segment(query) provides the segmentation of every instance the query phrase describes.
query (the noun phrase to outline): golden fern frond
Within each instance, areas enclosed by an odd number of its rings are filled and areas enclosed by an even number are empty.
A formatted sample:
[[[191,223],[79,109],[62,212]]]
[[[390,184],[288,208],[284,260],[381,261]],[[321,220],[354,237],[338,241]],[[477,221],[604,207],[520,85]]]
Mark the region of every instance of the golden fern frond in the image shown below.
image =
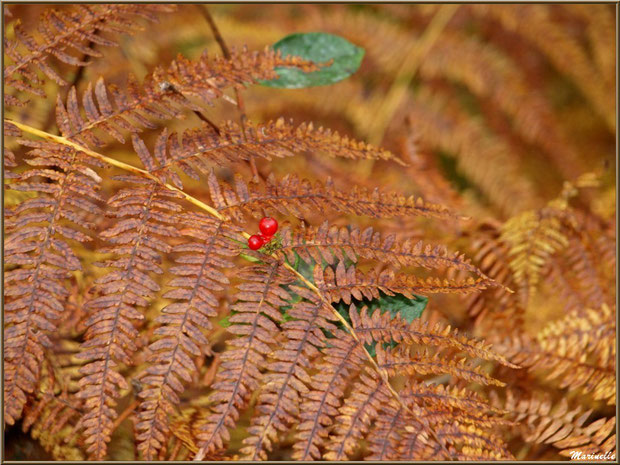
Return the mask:
[[[45,450],[56,460],[84,460],[85,457],[79,446],[77,437],[75,433],[77,421],[81,413],[81,405],[75,397],[69,397],[66,392],[56,396],[46,391],[34,404],[28,406],[24,411],[24,416],[22,422],[22,432],[30,431],[31,436],[39,441]]]
[[[502,356],[492,351],[490,345],[478,340],[459,334],[457,329],[452,329],[449,325],[445,326],[440,323],[430,326],[428,322],[416,319],[409,323],[398,315],[392,317],[389,312],[383,312],[378,309],[369,316],[367,307],[363,307],[359,313],[352,303],[349,312],[350,318],[358,336],[363,343],[370,344],[374,342],[387,343],[395,342],[401,345],[415,345],[427,347],[450,348],[466,354],[470,357],[497,361],[504,365],[514,368],[519,368],[510,363]]]
[[[550,323],[538,333],[537,338],[542,350],[555,353],[559,356],[577,359],[587,354],[595,358],[601,367],[615,368],[616,343],[615,309],[604,304],[598,308],[587,308],[582,311],[570,313],[561,319]]]
[[[105,84],[103,78],[99,78],[94,87],[90,83],[81,98],[85,116],[81,112],[76,89],[72,87],[68,94],[66,105],[58,95],[56,109],[56,118],[58,126],[63,136],[74,139],[85,145],[102,146],[106,143],[96,136],[97,130],[118,141],[124,142],[123,132],[136,133],[147,127],[151,129],[156,127],[148,118],[166,120],[182,116],[185,109],[199,111],[212,104],[214,99],[224,96],[223,91],[230,87],[238,88],[262,79],[277,78],[276,67],[296,67],[306,71],[316,70],[318,66],[297,57],[281,57],[280,53],[267,48],[262,52],[234,51],[230,58],[219,57],[211,58],[205,53],[198,60],[192,61],[180,56],[165,69],[159,67],[140,84],[133,76],[129,76],[125,93],[115,86]],[[113,98],[113,104],[110,100],[109,93]]]
[[[366,274],[361,274],[354,265],[346,269],[344,262],[340,261],[335,270],[331,267],[327,267],[323,270],[322,265],[315,265],[314,270],[314,281],[324,296],[333,302],[343,301],[347,304],[351,304],[351,298],[359,300],[366,298],[371,300],[380,297],[380,291],[388,295],[402,294],[409,298],[413,298],[414,294],[445,293],[471,293],[495,285],[493,281],[487,278],[470,278],[460,281],[436,278],[430,278],[422,279],[412,275],[396,274],[391,270],[377,271]]]
[[[420,267],[428,269],[449,269],[465,271],[484,278],[482,272],[467,259],[464,254],[458,252],[450,253],[445,246],[425,244],[421,241],[415,241],[408,239],[403,242],[397,242],[395,235],[389,235],[382,237],[380,232],[376,232],[370,227],[362,231],[355,226],[345,227],[330,226],[326,220],[318,227],[306,227],[302,222],[302,227],[296,231],[290,227],[283,228],[281,234],[281,246],[280,251],[285,254],[290,263],[295,263],[295,253],[308,263],[320,263],[324,261],[330,265],[334,265],[338,261],[350,260],[355,263],[361,258],[387,263],[399,268],[410,267]]]
[[[192,358],[201,354],[210,354],[211,350],[204,332],[211,329],[210,317],[216,316],[219,302],[213,293],[224,289],[229,280],[222,272],[224,268],[232,267],[231,257],[238,255],[238,245],[233,240],[239,241],[243,239],[238,232],[221,222],[200,214],[184,214],[181,233],[188,239],[172,248],[172,252],[180,254],[175,259],[176,265],[168,270],[174,277],[166,285],[172,288],[162,296],[175,301],[161,310],[162,314],[155,318],[157,326],[153,333],[157,339],[149,345],[148,366],[139,377],[143,387],[139,394],[141,399],[136,438],[139,442],[138,447],[145,460],[155,460],[170,432],[168,416],[179,402],[184,383],[191,382],[193,374],[197,368]]]
[[[506,399],[502,400],[495,393],[493,397],[493,403],[506,411],[509,418],[516,422],[517,428],[511,427],[511,431],[517,432],[527,442],[531,444],[548,444],[560,450],[559,454],[567,456],[577,449],[585,454],[596,453],[604,454],[615,451],[615,434],[610,435],[615,425],[615,418],[606,419],[601,418],[586,425],[587,420],[592,415],[592,410],[584,411],[581,407],[569,408],[569,404],[566,398],[562,398],[559,403],[554,405],[549,397],[525,397],[516,393],[512,390],[506,390]]]
[[[553,338],[547,342],[543,340],[539,341],[524,335],[513,337],[494,345],[495,349],[513,363],[534,372],[538,371],[542,372],[547,380],[554,381],[560,389],[578,390],[590,396],[595,400],[603,400],[613,404],[615,400],[616,389],[615,382],[615,366],[603,365],[597,358],[586,352],[574,353],[565,351],[566,343],[554,343]],[[543,344],[547,345],[552,350],[545,350]]]
[[[5,51],[11,62],[4,70],[5,84],[10,88],[44,97],[46,93],[40,88],[43,82],[36,74],[40,71],[48,78],[63,86],[67,83],[50,64],[47,60],[52,56],[62,62],[72,66],[86,66],[89,62],[74,55],[77,51],[82,57],[101,57],[102,53],[93,46],[118,46],[118,39],[106,38],[104,33],[109,32],[111,36],[134,32],[141,29],[136,23],[138,18],[142,17],[155,22],[159,14],[173,11],[174,5],[163,5],[101,4],[99,5],[76,5],[68,12],[51,9],[45,11],[39,23],[38,28],[41,38],[37,40],[23,29],[19,20],[13,22],[16,40],[5,41]],[[5,93],[5,105],[23,104],[16,97]]]
[[[261,191],[255,188],[249,189],[247,183],[239,176],[235,176],[235,189],[225,183],[221,183],[214,174],[210,174],[208,180],[210,195],[215,208],[220,212],[241,221],[244,213],[257,217],[261,217],[261,211],[276,212],[285,215],[289,214],[298,217],[303,217],[304,211],[321,211],[328,208],[341,212],[380,218],[403,216],[423,216],[439,218],[456,218],[456,215],[443,206],[424,202],[421,198],[405,197],[396,193],[384,193],[376,189],[372,191],[362,187],[355,187],[349,192],[337,190],[331,178],[324,184],[301,179],[295,175],[288,175],[279,181],[271,174]]]
[[[240,337],[233,339],[230,343],[232,348],[222,354],[222,362],[213,385],[214,392],[210,396],[209,414],[204,420],[198,436],[200,449],[196,456],[196,460],[201,460],[204,456],[224,447],[230,436],[229,429],[233,427],[239,418],[239,411],[245,407],[252,392],[261,385],[262,375],[260,370],[265,364],[265,357],[272,352],[273,334],[277,332],[276,323],[283,319],[279,308],[286,303],[290,296],[280,285],[289,283],[295,279],[276,261],[267,264],[247,267],[239,271],[238,277],[244,281],[238,285],[237,302],[232,308],[236,313],[229,318],[230,323],[229,332]]]
[[[13,190],[38,193],[35,197],[28,198],[13,208],[5,212],[7,237],[4,243],[4,264],[8,267],[4,277],[4,376],[4,416],[7,423],[12,424],[19,418],[28,395],[33,392],[38,382],[45,349],[51,345],[49,335],[56,331],[56,323],[65,309],[64,303],[70,293],[65,281],[73,272],[81,269],[80,261],[71,246],[76,242],[84,242],[92,240],[86,231],[93,227],[91,221],[99,209],[97,202],[101,199],[97,193],[101,179],[91,168],[94,161],[82,153],[54,143],[22,141],[24,145],[32,147],[26,163],[33,167],[24,171],[11,180],[7,187]]]
[[[324,348],[329,344],[325,339],[323,331],[334,331],[337,327],[328,321],[334,317],[311,291],[292,285],[290,290],[306,300],[296,304],[287,312],[292,319],[281,324],[283,340],[270,355],[262,381],[263,385],[258,396],[255,414],[248,429],[250,436],[243,441],[244,446],[240,451],[248,460],[267,459],[267,451],[271,451],[278,438],[279,433],[294,425],[302,414],[302,397],[310,391],[311,377],[309,373],[312,361],[319,355],[319,350]]]
[[[195,179],[199,179],[200,174],[209,175],[212,165],[228,165],[235,162],[259,157],[267,159],[286,157],[306,153],[323,153],[333,157],[342,157],[352,159],[382,159],[402,162],[388,151],[344,137],[323,128],[314,129],[312,123],[296,125],[281,118],[276,121],[260,124],[246,122],[244,131],[237,123],[229,121],[222,124],[216,132],[206,126],[184,132],[179,143],[179,135],[165,130],[159,135],[154,151],[156,161],[151,157],[143,157],[150,172],[165,182],[169,179],[179,188],[184,187],[176,169]],[[142,147],[139,153],[147,153],[143,143],[134,134],[133,138],[134,146]]]
[[[548,262],[552,255],[568,246],[569,242],[564,230],[564,221],[567,216],[565,212],[551,208],[547,208],[539,210],[528,210],[508,220],[502,227],[501,240],[510,246],[509,254],[510,266],[513,272],[513,278],[517,284],[527,286],[530,290],[535,289],[539,281],[543,268]]]
[[[161,266],[162,254],[170,252],[171,248],[167,241],[180,235],[176,227],[181,207],[173,201],[178,195],[151,181],[138,176],[119,176],[118,180],[131,183],[133,187],[121,189],[109,199],[106,214],[116,219],[114,224],[99,235],[111,245],[99,251],[113,254],[112,258],[96,264],[102,267],[114,269],[95,281],[97,296],[85,303],[88,314],[85,322],[86,330],[81,353],[76,357],[89,362],[80,369],[82,376],[78,395],[89,409],[82,419],[82,424],[88,445],[87,451],[90,456],[99,459],[104,459],[117,413],[113,408],[122,390],[130,388],[125,377],[118,373],[121,364],[129,366],[133,364],[133,353],[137,350],[136,341],[138,334],[135,323],[145,319],[139,308],[148,306],[150,301],[160,288],[151,275],[164,273]]]

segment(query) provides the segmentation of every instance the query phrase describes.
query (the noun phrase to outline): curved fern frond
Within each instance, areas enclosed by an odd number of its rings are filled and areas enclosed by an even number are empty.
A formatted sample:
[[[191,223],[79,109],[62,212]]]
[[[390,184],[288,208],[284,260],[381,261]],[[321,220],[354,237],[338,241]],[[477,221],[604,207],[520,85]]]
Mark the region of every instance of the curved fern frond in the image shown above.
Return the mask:
[[[319,350],[324,349],[328,344],[324,339],[324,331],[335,331],[337,327],[328,321],[334,316],[325,309],[323,303],[308,289],[291,286],[291,291],[306,299],[294,305],[288,312],[291,321],[287,321],[281,324],[283,340],[269,357],[266,373],[263,378],[264,385],[258,397],[256,411],[248,431],[250,436],[244,440],[244,446],[241,451],[249,460],[267,459],[266,451],[272,450],[273,444],[277,442],[279,432],[284,431],[296,422],[302,414],[302,398],[310,389],[311,377],[309,373],[312,361],[319,355]]]
[[[370,227],[362,231],[355,226],[345,227],[330,226],[327,220],[318,227],[305,227],[304,223],[298,231],[286,226],[281,232],[281,246],[280,251],[286,255],[290,263],[295,263],[295,253],[308,263],[322,263],[323,260],[332,266],[338,261],[350,260],[355,263],[361,258],[373,260],[383,263],[388,263],[396,267],[402,268],[411,266],[429,269],[448,269],[465,271],[483,277],[483,273],[459,252],[450,253],[445,246],[425,244],[421,241],[413,241],[409,239],[402,243],[398,243],[395,235],[389,235],[382,237],[380,232],[376,232]]]
[[[377,218],[384,218],[406,216],[422,216],[440,218],[452,218],[459,217],[443,206],[424,202],[421,198],[405,197],[396,193],[383,193],[376,189],[372,191],[362,187],[355,187],[349,192],[337,190],[330,178],[325,184],[311,182],[289,174],[279,181],[271,174],[261,192],[257,189],[249,189],[247,183],[239,176],[235,176],[235,189],[225,183],[220,183],[214,174],[210,174],[208,181],[210,196],[217,210],[240,221],[244,213],[257,217],[261,216],[262,209],[268,212],[275,212],[285,215],[289,214],[299,218],[303,217],[304,211],[320,211],[328,208],[336,211],[358,215],[366,215]]]
[[[489,385],[504,386],[504,383],[486,374],[480,367],[465,359],[451,359],[438,352],[433,353],[427,349],[419,351],[411,355],[409,351],[402,348],[390,349],[384,349],[380,343],[376,348],[378,366],[391,376],[395,376],[405,373],[412,376],[421,375],[441,375],[446,374],[466,381]]]
[[[316,70],[316,65],[292,56],[284,58],[277,52],[267,48],[263,52],[235,51],[230,58],[219,57],[211,58],[205,53],[195,62],[180,56],[166,68],[158,68],[140,84],[133,76],[128,77],[127,89],[125,93],[115,86],[105,84],[103,78],[99,78],[93,88],[90,83],[81,98],[85,116],[81,112],[76,89],[72,88],[68,94],[66,105],[58,96],[56,108],[56,120],[62,135],[86,145],[101,146],[106,144],[94,133],[98,130],[122,143],[126,141],[122,133],[138,133],[144,128],[152,129],[156,127],[149,119],[166,120],[183,116],[185,109],[200,111],[202,107],[211,105],[214,99],[224,96],[223,91],[232,87],[236,88],[263,79],[277,78],[276,67],[295,67],[308,71]],[[109,94],[114,98],[111,102]]]
[[[409,323],[397,315],[393,317],[389,312],[382,313],[379,309],[375,310],[372,315],[368,315],[367,307],[363,307],[359,313],[353,304],[349,311],[350,318],[358,336],[363,343],[370,344],[374,342],[387,343],[395,342],[401,345],[417,345],[426,347],[451,348],[464,353],[470,357],[497,361],[504,365],[514,368],[519,367],[512,364],[500,355],[492,351],[490,345],[478,340],[459,334],[457,330],[439,323],[432,326],[418,318]]]
[[[518,424],[517,428],[512,427],[511,430],[519,433],[530,444],[549,444],[560,450],[561,455],[568,456],[577,449],[585,454],[603,454],[615,451],[615,434],[611,434],[615,425],[615,418],[601,418],[586,425],[586,423],[593,410],[584,411],[580,406],[570,410],[567,398],[562,398],[558,404],[554,405],[549,397],[526,397],[518,395],[513,390],[507,390],[505,400],[501,401],[497,395],[494,396],[494,403],[507,411],[508,417],[515,420]]]
[[[79,370],[83,375],[79,382],[80,388],[78,395],[89,408],[82,421],[88,445],[87,451],[91,457],[103,460],[117,414],[113,407],[122,390],[130,388],[126,380],[118,371],[120,364],[132,365],[138,332],[134,325],[145,318],[138,308],[147,306],[160,287],[152,278],[152,273],[162,274],[162,254],[170,252],[171,248],[167,241],[179,235],[176,216],[181,210],[180,206],[172,201],[177,195],[154,182],[133,176],[122,176],[117,179],[134,184],[131,188],[122,189],[108,200],[107,214],[117,219],[114,225],[99,235],[112,246],[101,249],[102,253],[113,253],[113,258],[100,262],[98,266],[115,269],[95,281],[98,295],[86,303],[88,314],[85,323],[86,330],[82,351],[77,357],[89,362]]]
[[[314,129],[312,123],[296,126],[280,117],[277,121],[260,124],[245,123],[245,131],[236,123],[228,121],[221,125],[218,134],[206,126],[184,132],[179,143],[179,135],[165,130],[158,137],[154,152],[156,160],[149,156],[148,166],[151,173],[165,182],[169,179],[179,188],[184,187],[177,171],[182,172],[194,179],[199,179],[200,174],[209,175],[213,165],[226,166],[241,160],[248,160],[258,157],[269,159],[293,156],[298,153],[324,153],[333,157],[343,157],[353,159],[380,159],[401,161],[388,151],[343,137],[322,128]],[[137,136],[133,135],[134,145],[136,145]]]
[[[324,295],[334,303],[341,300],[350,305],[352,298],[359,300],[366,298],[371,300],[380,297],[379,291],[383,292],[388,295],[401,294],[409,298],[413,298],[414,294],[422,295],[432,293],[465,293],[476,292],[496,284],[488,278],[469,278],[462,281],[434,278],[422,279],[412,275],[396,274],[391,270],[387,270],[365,274],[358,272],[354,266],[346,268],[343,262],[339,262],[335,270],[330,267],[323,269],[320,264],[314,267],[314,282]]]
[[[540,371],[544,373],[547,380],[555,381],[561,389],[579,390],[597,400],[604,400],[610,403],[614,403],[616,394],[615,373],[615,366],[602,365],[598,359],[585,352],[570,353],[566,352],[565,343],[539,342],[525,336],[518,337],[514,337],[494,346],[496,350],[512,362],[532,371]],[[547,345],[553,350],[544,350],[543,344]]]
[[[94,45],[110,47],[118,45],[118,39],[106,38],[101,33],[110,32],[116,35],[123,33],[133,33],[141,29],[135,22],[140,17],[156,22],[158,14],[170,12],[174,9],[174,5],[162,5],[103,4],[99,5],[74,5],[73,11],[66,12],[52,9],[46,10],[41,19],[38,28],[42,40],[37,40],[29,33],[23,29],[19,20],[14,21],[15,41],[5,41],[5,50],[12,63],[5,67],[4,72],[5,83],[8,87],[42,97],[46,95],[41,88],[43,82],[37,75],[37,71],[41,72],[48,78],[63,86],[68,84],[54,69],[47,60],[52,56],[62,62],[72,66],[85,66],[89,64],[80,57],[101,57],[102,53],[94,48]],[[13,99],[7,100],[5,92],[5,104],[12,105],[20,102]],[[73,54],[79,52],[80,59]]]
[[[239,418],[239,411],[245,407],[252,392],[260,386],[262,377],[260,370],[266,364],[265,357],[272,352],[273,334],[277,332],[276,322],[280,321],[283,317],[278,307],[285,305],[290,296],[280,285],[289,283],[295,279],[277,261],[268,264],[249,267],[240,270],[238,276],[244,281],[238,285],[237,302],[232,308],[236,313],[229,318],[231,325],[228,329],[230,333],[240,336],[229,343],[234,347],[222,354],[222,363],[213,385],[214,392],[210,398],[209,414],[201,426],[198,438],[200,449],[196,456],[198,460],[208,454],[222,448],[229,438],[229,431]]]
[[[155,460],[170,432],[168,415],[180,401],[179,396],[183,391],[183,384],[191,381],[192,375],[197,369],[192,357],[212,352],[204,332],[211,329],[210,317],[216,317],[219,303],[213,292],[224,290],[229,281],[221,270],[232,267],[231,257],[238,255],[238,246],[233,240],[243,239],[237,232],[221,222],[199,214],[184,214],[181,233],[189,239],[172,247],[171,251],[180,254],[175,258],[176,265],[168,270],[174,277],[167,284],[171,288],[162,298],[174,299],[173,303],[162,309],[162,314],[154,319],[158,324],[153,334],[158,338],[149,347],[148,366],[139,377],[143,387],[139,394],[142,399],[136,427],[139,432],[136,437],[139,442],[138,447],[146,460]]]
[[[81,269],[80,261],[72,247],[73,241],[84,242],[92,240],[85,230],[94,228],[91,221],[99,209],[97,202],[101,200],[97,192],[101,178],[88,166],[94,162],[82,153],[54,143],[22,141],[24,145],[33,147],[26,162],[34,168],[23,171],[7,186],[13,190],[38,193],[35,197],[27,199],[12,209],[5,211],[7,237],[4,244],[4,261],[8,267],[4,277],[4,357],[5,391],[4,416],[7,423],[12,424],[19,418],[28,395],[33,392],[38,382],[45,349],[51,345],[48,335],[56,331],[56,323],[65,308],[64,302],[69,294],[66,282],[73,272]]]

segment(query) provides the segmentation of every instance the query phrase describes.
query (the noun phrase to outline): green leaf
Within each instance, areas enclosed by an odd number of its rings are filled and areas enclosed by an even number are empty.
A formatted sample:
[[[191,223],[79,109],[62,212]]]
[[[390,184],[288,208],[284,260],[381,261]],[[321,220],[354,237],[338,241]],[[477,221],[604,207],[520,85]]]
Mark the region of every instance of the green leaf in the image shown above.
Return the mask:
[[[401,294],[398,294],[391,296],[381,293],[380,297],[369,302],[369,314],[371,314],[375,309],[380,308],[383,314],[388,309],[392,318],[398,314],[410,324],[415,319],[420,318],[428,302],[428,298],[426,297],[416,295],[411,299]]]
[[[361,63],[365,53],[364,49],[356,46],[345,39],[335,35],[319,32],[312,32],[308,33],[296,33],[288,35],[273,45],[274,50],[280,51],[284,57],[291,55],[300,57],[318,64],[333,61],[331,65],[323,67],[318,71],[306,73],[296,68],[281,67],[275,68],[280,78],[259,83],[265,86],[279,88],[303,88],[317,86],[329,85],[345,79],[357,71]]]
[[[380,291],[380,297],[372,300],[364,299],[360,301],[353,299],[353,302],[358,310],[365,306],[368,306],[368,314],[371,315],[378,307],[382,314],[389,310],[390,315],[393,319],[398,314],[405,320],[410,323],[415,319],[420,318],[428,302],[428,298],[416,295],[411,299],[401,294],[390,296]],[[350,319],[348,314],[349,306],[342,301],[334,305],[338,312],[350,323]]]

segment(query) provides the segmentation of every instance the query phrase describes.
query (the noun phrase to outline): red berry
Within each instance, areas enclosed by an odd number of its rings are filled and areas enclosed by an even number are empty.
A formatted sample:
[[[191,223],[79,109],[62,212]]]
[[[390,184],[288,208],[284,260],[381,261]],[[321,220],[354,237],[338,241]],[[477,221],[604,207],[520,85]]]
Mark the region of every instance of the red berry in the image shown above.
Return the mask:
[[[274,235],[278,229],[278,224],[276,220],[270,217],[265,217],[261,219],[259,224],[259,228],[261,232],[264,236],[268,236],[270,237]]]
[[[248,240],[248,247],[252,250],[257,250],[261,248],[264,244],[263,238],[261,236],[257,235],[252,235]]]
[[[274,236],[270,236],[261,234],[260,236],[263,241],[264,244],[268,243],[272,238]]]

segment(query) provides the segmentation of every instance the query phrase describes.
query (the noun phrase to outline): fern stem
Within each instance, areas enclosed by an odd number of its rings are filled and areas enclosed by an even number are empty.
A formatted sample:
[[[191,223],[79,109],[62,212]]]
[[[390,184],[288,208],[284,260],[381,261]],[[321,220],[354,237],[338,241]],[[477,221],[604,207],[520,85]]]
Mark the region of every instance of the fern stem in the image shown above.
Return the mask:
[[[129,172],[146,177],[163,185],[168,189],[178,193],[188,201],[211,214],[223,222],[229,219],[212,207],[168,183],[164,183],[158,178],[149,172],[126,163],[111,158],[89,149],[61,136],[56,136],[24,124],[4,118],[4,122],[15,126],[27,133],[58,143],[71,147],[92,157]]]

